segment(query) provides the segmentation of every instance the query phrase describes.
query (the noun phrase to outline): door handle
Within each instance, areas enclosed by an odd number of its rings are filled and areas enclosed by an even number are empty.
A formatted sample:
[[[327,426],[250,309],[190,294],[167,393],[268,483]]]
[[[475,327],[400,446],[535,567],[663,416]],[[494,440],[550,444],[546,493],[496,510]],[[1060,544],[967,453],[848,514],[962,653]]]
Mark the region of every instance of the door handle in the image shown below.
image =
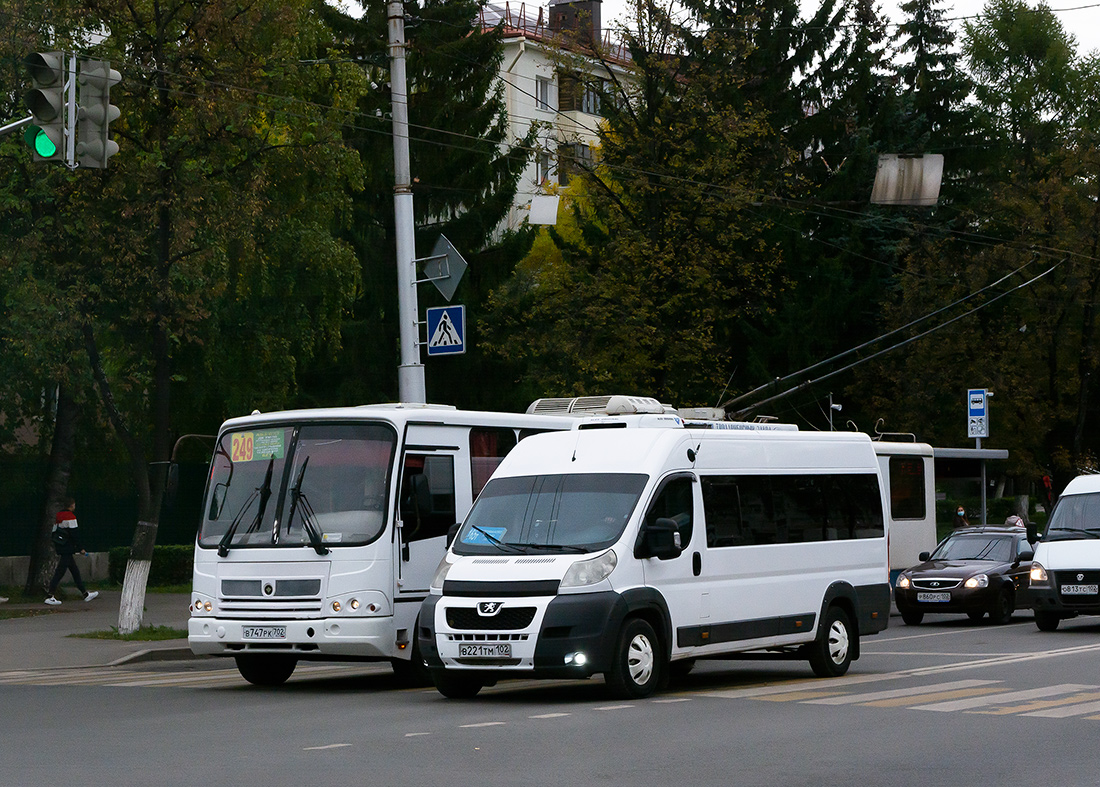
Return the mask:
[[[701,572],[701,555],[698,551],[693,553],[692,563],[693,575],[696,576],[700,576]]]

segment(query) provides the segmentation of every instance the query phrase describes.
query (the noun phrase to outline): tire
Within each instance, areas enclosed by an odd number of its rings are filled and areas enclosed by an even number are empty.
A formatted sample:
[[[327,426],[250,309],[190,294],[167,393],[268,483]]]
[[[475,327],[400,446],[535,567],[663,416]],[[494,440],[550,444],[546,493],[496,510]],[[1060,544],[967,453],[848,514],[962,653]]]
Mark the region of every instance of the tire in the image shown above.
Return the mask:
[[[652,626],[643,619],[633,618],[626,621],[621,629],[612,667],[604,676],[612,696],[621,699],[640,699],[651,695],[658,687],[664,667],[663,650]]]
[[[1053,631],[1057,630],[1061,619],[1057,613],[1035,610],[1035,621],[1037,626],[1040,631]]]
[[[471,699],[477,695],[484,685],[481,679],[467,674],[441,669],[433,671],[431,677],[439,693],[450,699]]]
[[[903,622],[907,625],[914,626],[918,625],[922,622],[925,612],[913,610],[905,610],[900,612]]]
[[[279,686],[286,682],[295,669],[297,662],[296,657],[281,655],[257,655],[250,654],[235,656],[236,665],[242,677],[251,684],[259,686]]]
[[[974,622],[980,622],[984,618],[986,614],[984,610],[973,610],[966,613],[970,620]]]
[[[820,677],[840,677],[848,671],[853,655],[852,643],[853,629],[847,612],[839,606],[831,606],[826,612],[816,639],[809,647],[809,663],[814,673]]]
[[[991,622],[996,625],[1003,625],[1009,623],[1015,610],[1015,599],[1013,591],[1008,588],[1002,589],[989,613]]]
[[[391,658],[391,665],[394,673],[395,681],[399,686],[406,688],[424,687],[433,685],[432,676],[424,663],[419,646],[418,638],[413,638],[410,659],[406,660],[399,658]]]

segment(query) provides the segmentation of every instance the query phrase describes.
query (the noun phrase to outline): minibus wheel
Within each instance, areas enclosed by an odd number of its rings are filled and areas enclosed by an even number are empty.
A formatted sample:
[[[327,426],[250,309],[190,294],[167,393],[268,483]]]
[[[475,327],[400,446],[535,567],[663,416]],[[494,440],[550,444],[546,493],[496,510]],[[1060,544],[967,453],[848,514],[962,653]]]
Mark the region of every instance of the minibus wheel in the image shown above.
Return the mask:
[[[1055,631],[1058,627],[1061,619],[1057,613],[1045,611],[1036,610],[1034,614],[1037,627],[1041,631]]]
[[[847,672],[853,657],[852,637],[853,633],[848,614],[843,608],[833,605],[827,610],[815,641],[811,644],[809,652],[809,662],[814,673],[821,677],[839,677]]]
[[[433,670],[432,679],[438,691],[444,696],[450,699],[469,699],[475,697],[485,684],[478,678],[465,674],[450,672],[446,670]]]
[[[259,686],[278,686],[286,682],[296,667],[297,659],[291,656],[281,655],[267,655],[244,654],[235,656],[236,665],[243,678],[250,683]]]
[[[652,695],[658,686],[663,668],[660,643],[652,626],[643,619],[633,618],[626,621],[621,631],[612,667],[605,675],[605,680],[613,696],[624,699],[639,699]]]

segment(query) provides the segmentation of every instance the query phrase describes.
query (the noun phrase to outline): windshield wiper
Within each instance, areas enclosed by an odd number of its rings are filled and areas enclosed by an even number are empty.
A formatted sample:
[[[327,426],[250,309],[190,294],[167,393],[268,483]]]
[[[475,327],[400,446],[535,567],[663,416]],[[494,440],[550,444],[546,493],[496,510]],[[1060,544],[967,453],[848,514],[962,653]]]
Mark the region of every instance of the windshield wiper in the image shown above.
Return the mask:
[[[1058,527],[1053,533],[1048,532],[1047,536],[1051,537],[1055,536],[1059,533],[1075,533],[1084,534],[1093,539],[1100,538],[1100,532],[1094,529],[1070,528]],[[1056,540],[1053,538],[1049,538],[1049,540]]]
[[[569,545],[546,543],[524,543],[508,542],[509,546],[524,548],[529,548],[545,550],[555,550],[571,552],[582,554],[590,551],[588,548],[576,545]]]
[[[275,456],[273,452],[269,462],[262,485],[254,491],[244,503],[228,529],[219,542],[218,547],[218,553],[220,557],[226,557],[234,535],[242,520],[245,513],[258,496],[261,501],[256,515],[246,532],[253,532],[259,525],[266,510],[267,502],[271,495],[271,481]]]
[[[505,542],[501,540],[484,529],[478,526],[470,524],[470,528],[476,531],[482,535],[492,544],[502,549],[509,548],[515,553],[525,554],[522,549],[517,548],[517,545]]]
[[[309,460],[308,455],[303,463],[294,485],[290,491],[292,502],[287,524],[287,533],[290,531],[295,514],[300,504],[303,512],[303,526],[312,547],[318,555],[327,555],[330,551],[323,543],[323,538],[315,522],[315,514],[305,494],[301,492],[301,487]]]

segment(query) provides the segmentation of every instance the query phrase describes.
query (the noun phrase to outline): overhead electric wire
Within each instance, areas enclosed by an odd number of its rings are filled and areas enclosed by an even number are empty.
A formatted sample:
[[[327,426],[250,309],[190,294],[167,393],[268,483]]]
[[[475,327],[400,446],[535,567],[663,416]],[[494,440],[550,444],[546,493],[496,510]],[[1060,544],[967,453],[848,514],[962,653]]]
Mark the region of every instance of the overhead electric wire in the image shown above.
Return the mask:
[[[973,314],[1019,290],[1029,286],[1053,271],[1067,260],[1063,259],[1036,276],[1010,289],[967,311],[916,335],[864,357],[813,380],[807,381],[780,393],[764,399],[749,406],[728,414],[734,418],[743,417],[765,405],[784,398],[799,391],[833,378],[861,364],[882,356],[887,353],[916,341]]]

